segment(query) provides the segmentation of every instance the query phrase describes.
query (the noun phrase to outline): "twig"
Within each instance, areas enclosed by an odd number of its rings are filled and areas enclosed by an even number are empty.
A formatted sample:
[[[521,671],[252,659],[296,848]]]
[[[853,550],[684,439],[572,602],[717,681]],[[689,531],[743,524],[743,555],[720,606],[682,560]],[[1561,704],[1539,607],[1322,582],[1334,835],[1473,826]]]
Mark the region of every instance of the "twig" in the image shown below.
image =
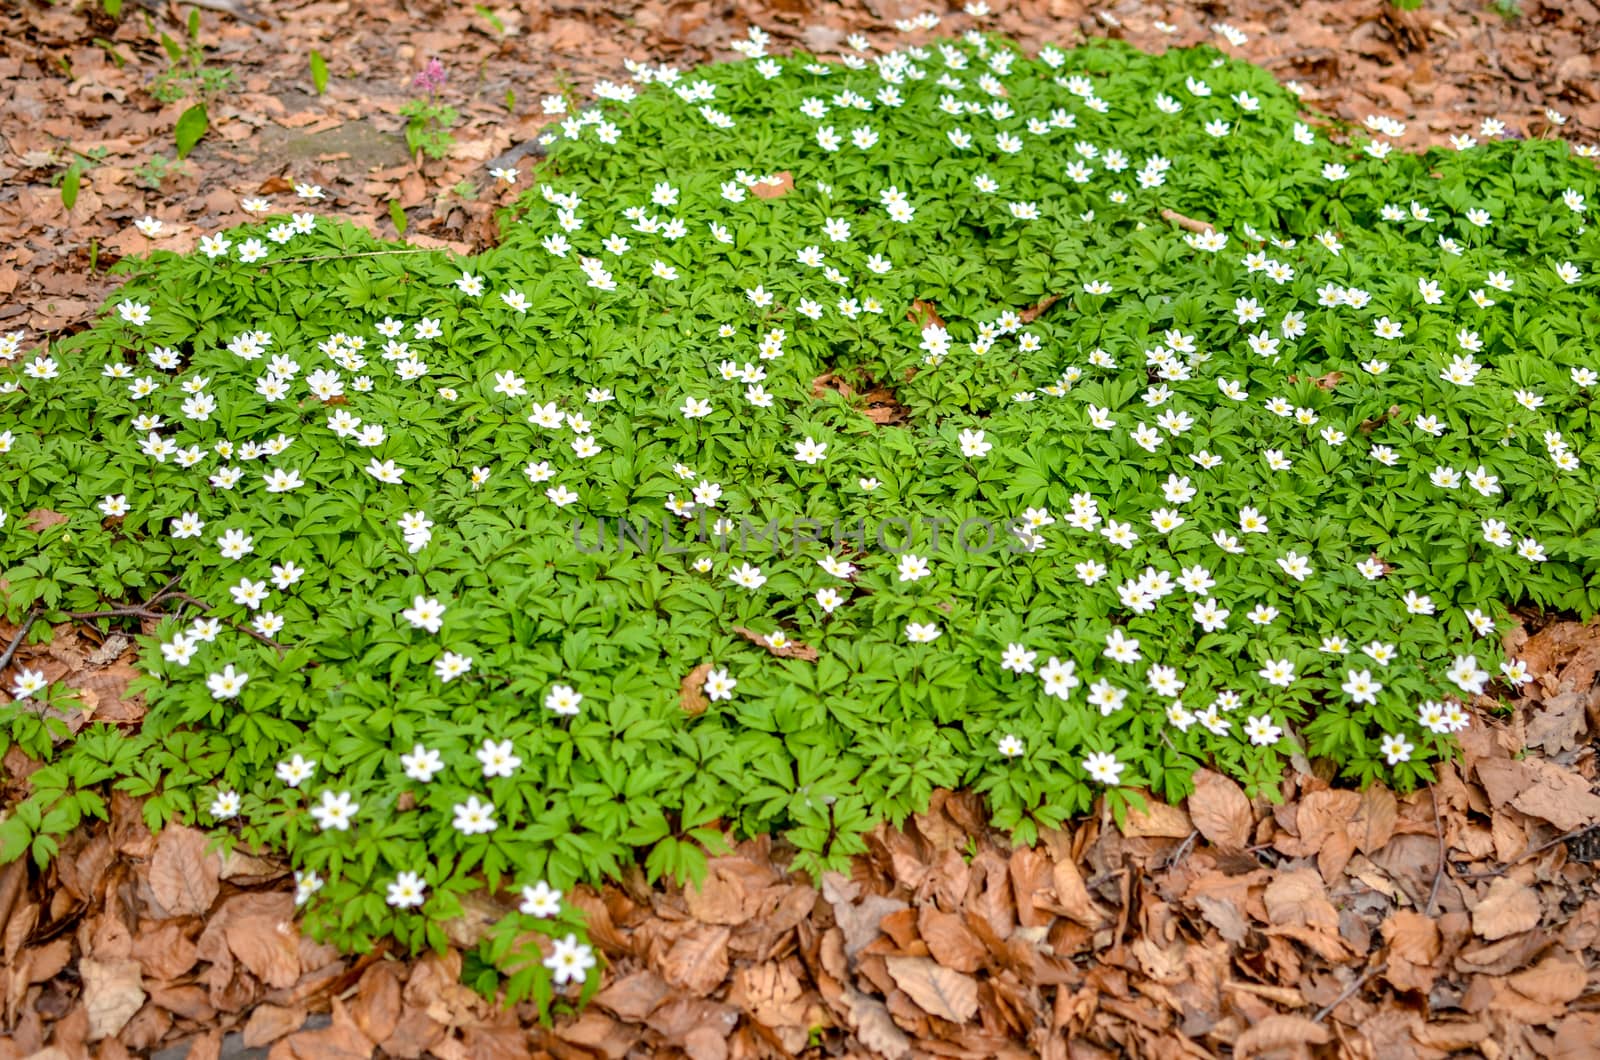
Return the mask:
[[[282,655],[286,652],[285,647],[269,637],[250,627],[233,621],[228,620],[228,625],[236,631],[247,635],[272,648]],[[204,611],[210,611],[212,607],[204,601],[185,592],[173,591],[166,595],[200,608]]]
[[[1430,797],[1435,823],[1438,846],[1437,864],[1424,914],[1429,918],[1434,917],[1438,892],[1446,869],[1446,849],[1439,806],[1437,785],[1430,784]]]
[[[1187,854],[1200,834],[1198,829],[1193,829],[1161,867],[1161,871],[1168,871],[1175,867]]]
[[[0,656],[0,671],[4,669],[12,660],[34,622],[38,618],[40,613],[37,609],[32,609],[26,615],[18,631]]]
[[[1512,867],[1526,859],[1587,832],[1592,827],[1587,825],[1563,833],[1548,841],[1525,851],[1496,869],[1473,873],[1452,874],[1453,878],[1461,880],[1473,880],[1491,878],[1501,876]]]
[[[280,264],[337,260],[382,256],[415,254],[436,252],[442,248],[426,247],[410,247],[360,252],[306,256],[272,259],[270,264]]]
[[[1128,873],[1128,869],[1125,867],[1117,869],[1105,871],[1092,877],[1085,882],[1085,889],[1092,888]]]
[[[1386,970],[1386,962],[1381,962],[1374,966],[1369,966],[1354,980],[1330,1003],[1319,1010],[1312,1018],[1314,1022],[1321,1022],[1325,1019],[1341,1004],[1356,994],[1368,980]]]
[[[1170,209],[1164,209],[1159,213],[1162,218],[1183,228],[1196,233],[1209,233],[1214,231],[1214,227],[1210,222],[1193,219]]]
[[[133,605],[106,610],[81,612],[62,612],[67,618],[75,620],[84,620],[102,618],[123,617],[158,618],[166,617],[163,612],[149,610],[145,605]]]

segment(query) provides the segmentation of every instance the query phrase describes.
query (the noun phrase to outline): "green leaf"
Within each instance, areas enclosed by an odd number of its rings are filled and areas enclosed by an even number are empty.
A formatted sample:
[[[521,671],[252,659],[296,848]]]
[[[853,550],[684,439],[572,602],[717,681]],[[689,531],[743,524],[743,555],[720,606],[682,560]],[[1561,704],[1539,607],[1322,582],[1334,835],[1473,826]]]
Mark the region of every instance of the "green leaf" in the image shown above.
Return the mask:
[[[180,116],[175,127],[175,137],[178,159],[184,159],[204,135],[209,127],[207,112],[204,103],[198,103],[189,107]]]
[[[313,86],[317,94],[321,95],[325,93],[329,82],[329,73],[325,60],[317,50],[313,49],[309,55],[309,63]]]
[[[75,160],[68,168],[63,177],[61,185],[61,197],[64,207],[70,211],[77,200],[80,188],[83,165],[80,160]]]
[[[389,214],[398,234],[403,236],[406,230],[408,222],[407,215],[397,200],[390,200],[389,205]]]

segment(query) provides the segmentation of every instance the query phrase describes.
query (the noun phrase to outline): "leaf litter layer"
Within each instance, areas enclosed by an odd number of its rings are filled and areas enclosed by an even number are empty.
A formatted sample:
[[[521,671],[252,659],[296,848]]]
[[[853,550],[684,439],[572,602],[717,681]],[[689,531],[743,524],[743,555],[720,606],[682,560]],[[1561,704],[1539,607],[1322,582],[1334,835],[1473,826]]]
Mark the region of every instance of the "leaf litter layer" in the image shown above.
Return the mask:
[[[6,393],[8,618],[118,610],[170,613],[141,655],[151,710],[137,736],[92,726],[32,778],[34,793],[4,824],[5,852],[45,860],[113,777],[156,824],[176,815],[294,859],[312,923],[350,947],[387,935],[439,945],[465,891],[602,880],[642,856],[649,875],[696,875],[721,834],[782,833],[810,872],[843,865],[877,821],[921,811],[935,787],[969,785],[984,794],[993,823],[1031,841],[1105,793],[1119,814],[1136,786],[1176,800],[1203,762],[1271,792],[1290,756],[1308,754],[1357,779],[1429,780],[1473,696],[1526,675],[1489,634],[1514,602],[1586,612],[1594,606],[1592,402],[1595,236],[1585,225],[1595,174],[1557,143],[1486,144],[1418,157],[1327,141],[1265,73],[1199,48],[1153,58],[1107,44],[1030,59],[984,40],[841,66],[795,57],[712,67],[570,118],[503,246],[465,261],[395,249],[307,214],[211,237],[200,254],[137,265],[104,323],[52,351],[26,351]],[[10,738],[49,758],[61,692],[23,673]],[[908,423],[884,428],[813,383],[830,373],[867,391],[888,380]],[[566,930],[569,912],[509,918],[488,952],[504,965],[520,930]],[[595,548],[597,523],[620,518],[651,544]]]

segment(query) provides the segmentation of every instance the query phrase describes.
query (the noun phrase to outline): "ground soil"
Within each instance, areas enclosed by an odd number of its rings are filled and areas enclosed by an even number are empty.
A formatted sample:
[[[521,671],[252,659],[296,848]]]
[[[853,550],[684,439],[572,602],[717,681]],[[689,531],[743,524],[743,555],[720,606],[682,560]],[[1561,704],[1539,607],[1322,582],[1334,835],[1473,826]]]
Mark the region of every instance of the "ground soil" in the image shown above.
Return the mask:
[[[785,874],[785,850],[757,839],[714,861],[704,888],[648,887],[641,877],[579,895],[608,968],[594,1005],[542,1027],[527,1009],[500,1009],[460,985],[461,951],[502,907],[488,894],[452,933],[457,949],[417,960],[382,951],[344,957],[295,931],[287,867],[273,859],[209,854],[200,834],[179,826],[152,837],[132,800],[114,798],[110,823],[78,832],[44,873],[21,862],[0,869],[0,1060],[94,1056],[463,1057],[1047,1056],[1593,1057],[1600,1054],[1600,813],[1594,739],[1600,728],[1600,626],[1532,619],[1509,644],[1537,674],[1506,714],[1483,710],[1436,785],[1410,794],[1332,784],[1314,762],[1267,801],[1209,773],[1185,806],[1152,805],[1120,826],[1102,814],[1019,850],[989,830],[973,796],[947,792],[902,829],[881,828],[849,874],[814,882]],[[884,2],[446,4],[389,0],[266,2],[200,19],[208,64],[235,69],[235,87],[210,103],[211,132],[181,167],[157,181],[151,160],[170,157],[179,104],[160,105],[149,92],[167,64],[158,34],[181,36],[186,9],[128,5],[120,23],[89,2],[20,0],[0,14],[0,332],[26,328],[31,341],[83,326],[116,280],[105,270],[125,253],[192,246],[200,234],[243,221],[243,196],[290,202],[295,182],[319,183],[328,196],[315,207],[394,236],[389,203],[400,203],[412,242],[469,250],[495,241],[494,210],[513,193],[486,172],[539,132],[539,97],[563,85],[624,76],[624,57],[689,65],[715,57],[753,21],[773,32],[775,48],[832,52],[851,31],[888,43],[887,21],[920,9]],[[1494,115],[1520,134],[1594,142],[1600,132],[1600,11],[1592,0],[1525,3],[1516,17],[1463,0],[1402,12],[1378,0],[1153,5],[1131,0],[1093,9],[1072,0],[1019,0],[985,23],[1030,44],[1111,33],[1152,49],[1208,39],[1306,85],[1313,106],[1348,121],[1378,112],[1408,120],[1407,146],[1437,142]],[[142,715],[126,638],[62,626],[49,646],[23,646],[16,660],[78,688],[93,717],[134,726]],[[413,159],[400,135],[411,74],[435,56],[452,72],[447,96],[464,114],[450,158]],[[70,211],[57,184],[74,151],[92,162]],[[31,765],[14,752],[3,763],[7,795],[24,789]],[[314,92],[307,59],[316,48],[332,73],[326,95]],[[1223,21],[1247,35],[1244,45],[1222,43],[1209,28]],[[132,226],[146,214],[166,222],[153,241]],[[942,28],[963,31],[973,20],[953,14]]]

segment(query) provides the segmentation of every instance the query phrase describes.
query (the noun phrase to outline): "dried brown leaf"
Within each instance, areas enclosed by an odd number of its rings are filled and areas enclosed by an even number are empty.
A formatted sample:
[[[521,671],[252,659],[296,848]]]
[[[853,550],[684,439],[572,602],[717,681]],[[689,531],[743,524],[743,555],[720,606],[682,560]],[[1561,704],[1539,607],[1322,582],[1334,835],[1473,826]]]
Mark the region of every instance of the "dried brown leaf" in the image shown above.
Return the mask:
[[[24,980],[26,984],[36,984],[45,982],[53,978],[61,972],[71,960],[72,950],[71,939],[62,935],[43,945],[26,950],[24,955],[25,967]]]
[[[680,684],[679,703],[682,710],[688,715],[698,716],[708,709],[710,702],[703,692],[704,685],[713,665],[709,662],[698,665],[685,676]]]
[[[1398,820],[1398,805],[1393,791],[1386,787],[1373,783],[1362,791],[1354,819],[1350,821],[1348,831],[1354,841],[1356,849],[1369,856],[1384,847],[1392,837]]]
[[[770,200],[781,197],[793,188],[794,184],[792,172],[786,170],[770,175],[774,180],[761,179],[751,186],[751,191],[757,198]]]
[[[660,963],[661,974],[668,982],[697,995],[706,995],[722,983],[729,970],[728,944],[731,934],[729,927],[718,925],[695,925],[681,935],[663,957]]]
[[[1047,293],[1038,302],[1020,311],[1019,316],[1023,323],[1031,323],[1035,321],[1060,300],[1060,296],[1052,293]]]
[[[157,981],[170,981],[178,979],[193,966],[197,958],[197,946],[185,933],[185,924],[179,920],[140,924],[140,931],[133,939],[131,956],[140,962],[145,974]]]
[[[671,986],[652,970],[640,970],[621,977],[609,984],[594,997],[595,1004],[630,1022],[643,1022],[673,991]]]
[[[282,1007],[270,1004],[261,1004],[253,1009],[242,1033],[243,1045],[247,1048],[256,1048],[270,1044],[302,1027],[307,1020],[307,1010],[302,1006]]]
[[[1194,829],[1188,813],[1181,808],[1164,803],[1146,794],[1144,810],[1130,807],[1126,815],[1121,831],[1130,838],[1187,838]]]
[[[1587,729],[1586,698],[1582,693],[1574,691],[1562,693],[1545,700],[1541,708],[1533,712],[1527,719],[1527,742],[1530,747],[1538,748],[1552,754],[1575,748]]]
[[[1595,794],[1589,782],[1576,772],[1549,761],[1529,759],[1524,762],[1531,775],[1531,783],[1520,789],[1510,801],[1510,805],[1523,812],[1547,821],[1565,832],[1600,822],[1600,795]]]
[[[1160,214],[1162,218],[1186,230],[1199,234],[1208,233],[1214,231],[1214,226],[1209,222],[1189,217],[1170,209],[1163,209]]]
[[[873,1052],[891,1060],[898,1060],[911,1052],[911,1039],[896,1025],[887,1008],[882,1002],[863,994],[851,987],[846,987],[845,1001],[849,1018],[856,1036],[863,1045]]]
[[[130,959],[106,960],[84,957],[77,966],[83,981],[83,1000],[88,1019],[88,1037],[92,1041],[116,1035],[143,1005],[145,996],[139,962]]]
[[[1294,1015],[1274,1014],[1257,1021],[1239,1037],[1234,1047],[1234,1056],[1240,1059],[1304,1045],[1323,1045],[1331,1041],[1331,1033],[1327,1027],[1308,1018]]]
[[[805,1027],[807,1014],[803,988],[799,980],[789,968],[777,962],[768,963],[738,969],[734,974],[728,1001],[748,1012],[755,1020],[770,1028]]]
[[[1236,902],[1225,896],[1201,894],[1194,899],[1205,921],[1215,927],[1224,939],[1235,944],[1243,943],[1248,935],[1249,924]]]
[[[977,982],[972,977],[942,966],[927,957],[885,957],[888,970],[894,981],[918,1006],[931,1015],[956,1023],[964,1023],[976,1014],[978,1006]]]
[[[1441,948],[1441,937],[1436,923],[1433,919],[1415,911],[1399,910],[1390,915],[1383,923],[1380,933],[1389,946],[1391,955],[1417,965],[1430,965],[1438,958]]]
[[[929,905],[919,908],[917,915],[918,931],[933,958],[941,964],[962,972],[976,972],[982,967],[987,951],[975,933],[966,925],[965,918],[957,913],[945,913]]]
[[[249,971],[268,986],[282,988],[294,985],[301,973],[298,934],[290,921],[267,914],[258,914],[238,918],[228,923],[225,934],[228,948]]]
[[[1542,913],[1539,897],[1531,888],[1507,877],[1500,877],[1493,880],[1487,893],[1472,910],[1472,926],[1475,933],[1484,939],[1496,940],[1531,929],[1539,923]]]
[[[356,996],[351,1002],[350,1013],[352,1020],[361,1031],[374,1041],[383,1042],[395,1033],[402,1011],[402,966],[390,961],[381,961],[367,968],[359,981]]]
[[[881,935],[880,927],[884,916],[907,907],[907,902],[878,895],[869,895],[856,902],[860,887],[842,874],[831,872],[823,876],[822,896],[831,905],[835,920],[843,936],[845,954],[852,964],[861,949]]]
[[[22,519],[22,526],[35,533],[39,533],[53,526],[68,522],[68,517],[52,510],[43,508],[29,510]]]
[[[1548,957],[1532,968],[1510,975],[1507,981],[1514,990],[1531,1000],[1544,1005],[1566,1005],[1583,994],[1586,984],[1587,972],[1581,961],[1564,953]]]
[[[156,842],[155,852],[150,864],[149,880],[156,899],[167,913],[173,916],[200,915],[208,911],[220,890],[219,878],[221,861],[216,852],[207,850],[207,840],[203,833],[183,825],[172,824],[162,831]]]
[[[921,330],[930,326],[947,327],[946,322],[940,315],[932,302],[921,299],[914,299],[907,314],[907,319]]]
[[[774,657],[799,659],[804,661],[813,662],[817,660],[819,654],[815,648],[793,640],[788,640],[780,646],[774,646],[765,636],[745,627],[736,626],[733,631],[751,642],[761,647]]]
[[[1052,867],[1052,877],[1058,910],[1075,922],[1091,929],[1097,929],[1106,923],[1107,917],[1096,905],[1088,891],[1084,878],[1079,868],[1070,858],[1062,857],[1055,861]]]
[[[1253,820],[1250,802],[1237,783],[1211,770],[1200,770],[1194,775],[1195,791],[1187,801],[1189,815],[1196,829],[1210,842],[1225,851],[1237,851],[1247,847]]]

